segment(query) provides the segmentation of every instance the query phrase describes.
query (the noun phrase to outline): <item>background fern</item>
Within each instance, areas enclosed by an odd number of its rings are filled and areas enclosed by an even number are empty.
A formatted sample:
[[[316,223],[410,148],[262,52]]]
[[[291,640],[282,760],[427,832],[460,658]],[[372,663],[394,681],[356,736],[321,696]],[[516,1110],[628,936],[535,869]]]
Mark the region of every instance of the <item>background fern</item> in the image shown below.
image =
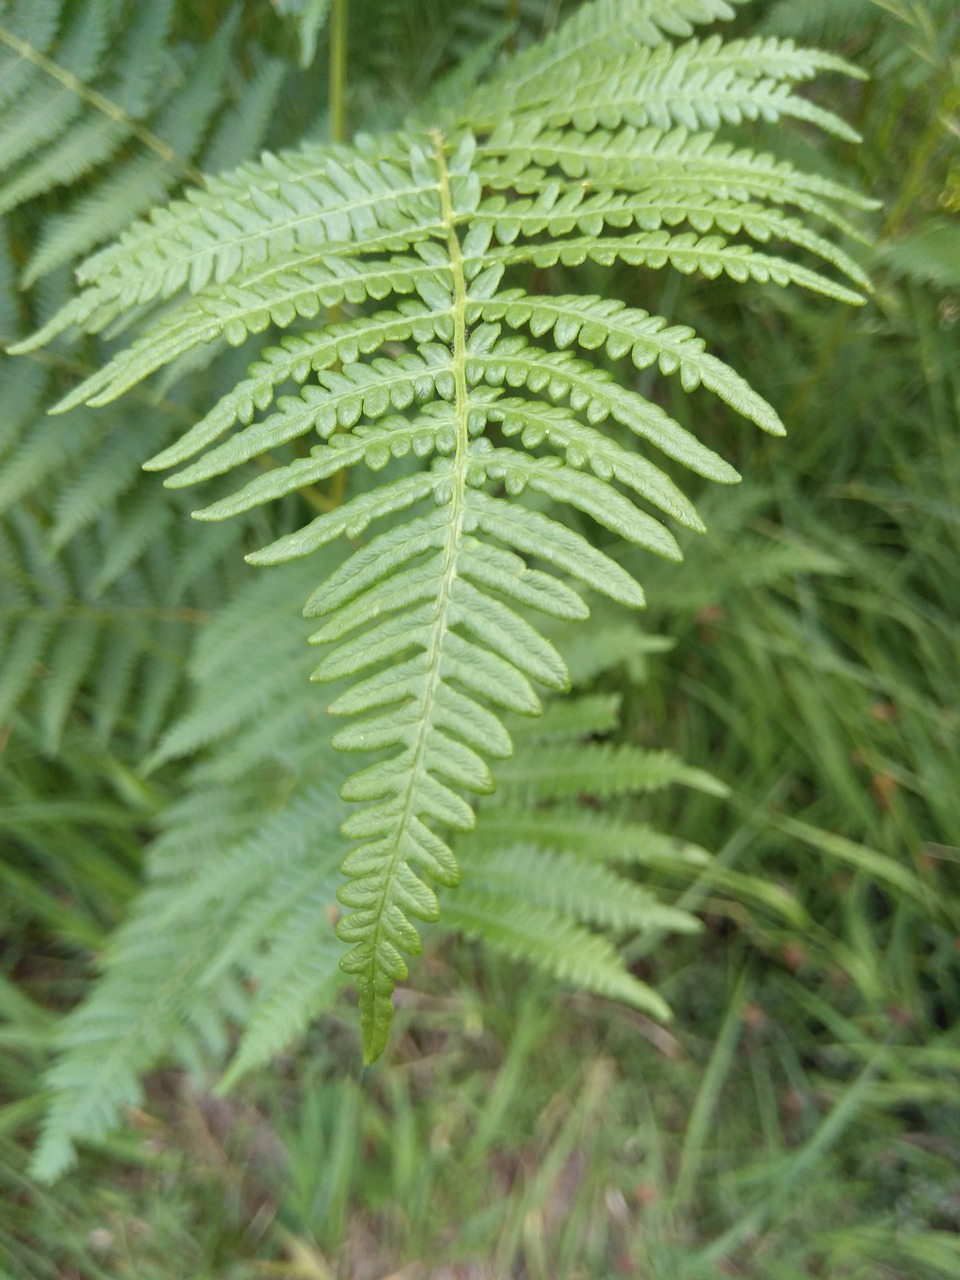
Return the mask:
[[[97,735],[104,743],[121,723],[145,752],[177,705],[195,632],[238,582],[239,543],[233,530],[198,541],[188,535],[186,503],[172,502],[143,480],[140,469],[151,428],[141,433],[132,428],[147,411],[156,440],[163,440],[183,409],[174,403],[142,405],[133,417],[126,411],[99,416],[80,411],[56,423],[43,409],[64,369],[38,364],[22,378],[10,378],[10,414],[5,420],[0,488],[0,520],[3,659],[0,663],[0,707],[5,718],[26,700],[38,714],[46,752],[56,753],[67,718],[78,705],[93,718]]]
[[[7,715],[25,696],[39,704],[45,750],[54,752],[75,701],[90,707],[102,741],[124,717],[144,751],[177,701],[194,629],[231,588],[236,540],[189,541],[171,503],[140,477],[152,433],[157,443],[169,437],[170,421],[189,419],[188,399],[151,395],[148,411],[102,416],[72,415],[57,426],[46,417],[46,407],[75,372],[101,359],[89,343],[83,352],[4,367],[3,483],[0,487],[4,657],[0,665],[0,706]],[[261,141],[286,73],[286,64],[247,47],[249,75],[235,63],[239,11],[227,12],[209,42],[190,41],[172,1],[145,6],[102,0],[23,0],[0,11],[3,84],[0,156],[0,210],[8,216],[2,256],[3,340],[8,346],[35,317],[54,311],[63,299],[63,266],[111,235],[189,177],[202,182],[197,165],[233,164]],[[27,301],[15,294],[17,278],[25,287],[44,282]]]
[[[114,235],[186,179],[198,181],[202,169],[235,165],[260,144],[286,70],[282,61],[262,58],[254,80],[239,102],[230,84],[232,44],[237,31],[238,10],[228,14],[215,37],[201,50],[178,39],[174,0],[161,0],[146,6],[115,0],[16,0],[0,12],[0,43],[6,68],[3,101],[6,146],[0,146],[0,211],[5,212],[54,189],[89,183],[90,175],[104,169],[94,191],[83,189],[69,205],[46,217],[23,277],[29,284]]]

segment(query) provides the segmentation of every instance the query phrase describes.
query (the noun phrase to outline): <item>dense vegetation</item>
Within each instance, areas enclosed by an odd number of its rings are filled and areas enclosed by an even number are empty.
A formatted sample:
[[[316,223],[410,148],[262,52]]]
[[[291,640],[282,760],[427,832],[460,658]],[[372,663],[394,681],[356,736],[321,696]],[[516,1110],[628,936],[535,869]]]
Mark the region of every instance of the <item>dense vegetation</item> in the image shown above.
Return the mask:
[[[89,334],[4,360],[0,827],[0,956],[2,1267],[13,1276],[797,1276],[960,1275],[960,1123],[955,1104],[960,832],[958,600],[960,229],[960,19],[938,0],[726,4],[722,1],[383,5],[274,4],[29,0],[0,12],[4,344],[78,325]],[[406,762],[429,761],[412,796],[441,835],[411,859],[444,892],[402,989],[384,1063],[359,1075],[358,1020],[335,933],[345,796],[376,803],[347,833],[383,836]],[[429,655],[428,611],[449,608],[478,687],[444,676],[448,733],[421,744],[395,706],[376,731],[399,754],[361,774],[335,751],[298,613],[321,579],[342,599],[324,641],[386,612]],[[371,539],[370,496],[395,513],[461,466],[456,417],[469,385],[495,447],[463,454],[464,501],[501,502],[494,542],[472,542],[474,595],[454,598],[430,565],[469,555],[445,530],[450,498]],[[383,1051],[393,986],[436,904],[423,879],[399,876],[391,944],[366,972],[366,1052]],[[323,255],[282,237],[268,179],[321,200]],[[242,556],[271,541],[296,547],[305,518],[330,547],[276,570],[247,569]],[[241,427],[169,488],[139,468],[154,454],[178,462],[239,419]],[[571,576],[628,603],[642,579],[645,613],[595,602],[588,622]],[[264,303],[265,266],[317,304]],[[203,192],[103,249],[168,194]],[[649,84],[667,86],[644,100],[623,43],[625,14]],[[302,449],[290,422],[305,402],[326,443]],[[531,721],[530,681],[572,689]],[[634,448],[638,421],[669,455],[654,467]],[[386,214],[336,213],[357,184]],[[197,491],[213,514],[252,513],[219,525],[190,522]],[[263,148],[306,148],[214,180]],[[72,1139],[87,1139],[81,1173],[43,1185],[73,1159]],[[308,188],[307,168],[322,162],[334,190]],[[347,574],[377,592],[358,613]],[[430,276],[411,300],[411,250]],[[267,354],[229,346],[266,329]],[[767,428],[790,436],[765,440],[727,405]],[[566,465],[543,465],[548,433]],[[420,561],[395,557],[419,536]],[[398,652],[387,622],[380,654]]]

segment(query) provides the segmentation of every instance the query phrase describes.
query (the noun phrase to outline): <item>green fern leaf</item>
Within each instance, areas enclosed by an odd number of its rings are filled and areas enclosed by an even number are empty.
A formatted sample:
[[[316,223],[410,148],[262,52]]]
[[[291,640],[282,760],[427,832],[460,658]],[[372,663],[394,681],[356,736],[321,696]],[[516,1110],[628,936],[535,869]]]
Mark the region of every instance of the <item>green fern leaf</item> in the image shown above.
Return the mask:
[[[615,820],[580,806],[556,806],[533,812],[526,806],[511,808],[507,800],[495,807],[486,808],[476,830],[469,836],[470,843],[488,846],[494,853],[513,842],[554,850],[562,850],[581,857],[653,868],[674,874],[700,870],[709,863],[709,855],[701,848],[662,834],[642,824]],[[471,855],[460,852],[465,862]]]
[[[663,998],[648,985],[625,970],[613,945],[607,938],[573,922],[547,907],[501,899],[475,891],[459,894],[447,910],[447,921],[465,936],[482,939],[485,945],[514,959],[530,961],[559,980],[632,1005],[663,1021],[670,1020],[670,1010]]]
[[[102,960],[103,976],[89,997],[66,1018],[58,1037],[60,1058],[47,1079],[54,1096],[34,1163],[36,1175],[50,1181],[75,1161],[77,1140],[95,1141],[118,1123],[122,1109],[141,1099],[140,1076],[170,1057],[196,1071],[228,1056],[227,1025],[242,1023],[247,1032],[238,1049],[237,1070],[267,1057],[335,997],[344,980],[337,966],[340,951],[331,917],[342,845],[337,829],[344,808],[336,793],[345,771],[317,729],[299,688],[305,670],[303,645],[288,626],[291,601],[301,598],[307,584],[299,565],[247,585],[204,631],[195,656],[198,697],[168,737],[168,756],[191,736],[210,741],[201,721],[227,701],[242,711],[231,724],[231,749],[214,759],[198,759],[189,770],[186,795],[163,814],[163,830],[149,851],[150,881],[126,925],[118,932]],[[278,666],[286,673],[274,696],[275,715],[264,718],[260,704],[237,695],[257,685]],[[237,642],[237,616],[256,616],[260,627],[254,645]],[[305,957],[293,943],[309,939],[312,953]]]
[[[726,788],[710,775],[686,765],[668,752],[650,752],[627,746],[586,747],[574,745],[541,748],[534,758],[512,762],[508,776],[508,788],[521,790],[526,797],[533,799],[560,799],[584,795],[602,797],[660,789],[667,785],[681,784],[718,796],[727,794]]]
[[[232,9],[203,50],[174,39],[175,0],[157,0],[146,6],[130,0],[90,0],[76,5],[63,0],[21,0],[0,15],[0,63],[4,85],[0,97],[0,212],[7,212],[59,188],[73,188],[98,170],[102,179],[91,191],[81,186],[74,200],[44,218],[37,244],[23,274],[29,285],[120,232],[135,217],[143,214],[187,177],[201,182],[200,169],[238,164],[260,142],[287,70],[279,61],[253,56],[255,70],[247,87],[230,63],[240,13]]]
[[[583,923],[619,930],[666,929],[692,933],[700,927],[699,922],[687,912],[663,904],[649,891],[618,875],[606,866],[565,853],[552,853],[516,842],[495,849],[481,848],[461,860],[485,898],[498,897],[508,901],[538,904],[556,911],[559,917],[571,917]],[[459,905],[469,896],[469,892],[456,895]]]
[[[295,17],[299,29],[300,47],[300,62],[302,67],[307,67],[313,62],[318,35],[327,17],[330,6],[330,0],[277,0],[276,6],[278,13]]]
[[[646,455],[651,449],[720,484],[737,481],[736,470],[631,385],[629,370],[656,366],[688,391],[702,384],[768,432],[783,432],[777,413],[688,329],[594,295],[535,296],[522,288],[527,268],[628,265],[806,288],[843,302],[862,302],[865,273],[814,224],[845,233],[863,200],[836,184],[715,138],[722,124],[793,118],[852,139],[850,128],[795,89],[822,72],[858,73],[841,59],[774,39],[688,39],[695,24],[733,15],[724,0],[686,0],[669,8],[643,0],[595,0],[539,48],[509,60],[435,125],[271,156],[215,179],[135,225],[80,267],[81,292],[17,350],[29,351],[72,329],[96,333],[142,320],[139,336],[61,400],[59,410],[109,403],[157,371],[269,331],[268,346],[246,377],[184,436],[152,458],[151,467],[188,466],[171,480],[175,487],[223,475],[305,437],[316,441],[307,455],[284,458],[196,514],[209,522],[257,509],[338,474],[382,473],[297,530],[286,526],[249,561],[269,565],[313,555],[342,537],[364,541],[307,604],[321,623],[312,640],[326,647],[313,678],[346,682],[332,698],[331,714],[365,717],[335,735],[339,748],[381,753],[343,785],[343,798],[359,805],[342,828],[358,844],[345,860],[338,936],[350,946],[342,966],[357,980],[366,1060],[381,1054],[389,1032],[392,990],[421,946],[415,922],[437,919],[437,888],[459,883],[455,839],[475,825],[473,797],[491,790],[490,764],[512,749],[504,713],[538,714],[539,688],[564,689],[570,680],[559,654],[527,617],[583,618],[587,606],[566,579],[633,608],[644,604],[643,590],[610,553],[626,542],[675,561],[680,555],[669,520],[700,530],[703,522],[674,480]],[[559,742],[511,773],[507,791],[547,797],[606,796],[679,782],[718,793],[717,783],[669,757],[609,746],[588,752]],[[531,956],[562,903],[493,908],[489,889],[460,895],[460,924]],[[597,938],[573,924],[548,953],[555,972],[574,972],[576,948],[593,957],[591,983],[662,1011],[662,1004],[619,970]],[[579,524],[609,531],[609,552],[578,531]],[[598,366],[597,353],[628,366],[623,379]]]

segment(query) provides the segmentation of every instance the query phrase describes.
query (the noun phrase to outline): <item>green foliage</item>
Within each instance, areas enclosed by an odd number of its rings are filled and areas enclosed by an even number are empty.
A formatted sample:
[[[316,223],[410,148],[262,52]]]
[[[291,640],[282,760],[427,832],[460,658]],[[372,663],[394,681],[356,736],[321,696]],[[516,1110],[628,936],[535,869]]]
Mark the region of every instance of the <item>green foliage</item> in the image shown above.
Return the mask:
[[[48,614],[42,648],[19,642],[26,678],[0,732],[0,1271],[16,1280],[258,1276],[270,1271],[349,1277],[409,1271],[568,1280],[587,1275],[953,1277],[958,1269],[957,990],[958,529],[956,299],[937,241],[956,211],[955,6],[948,0],[744,7],[733,30],[826,43],[872,72],[871,86],[823,82],[814,99],[856,122],[865,142],[857,151],[787,119],[776,131],[778,155],[886,197],[874,302],[857,312],[754,283],[590,263],[510,270],[495,301],[538,306],[543,350],[560,349],[551,298],[628,311],[626,340],[650,312],[709,389],[710,362],[679,325],[693,325],[715,355],[743,370],[790,427],[792,446],[733,426],[720,396],[687,395],[681,379],[597,345],[584,356],[699,436],[751,478],[740,493],[687,481],[710,537],[672,528],[686,560],[680,569],[527,492],[523,504],[559,519],[644,583],[648,634],[619,606],[594,598],[585,628],[540,615],[538,630],[563,655],[576,696],[548,699],[540,718],[502,713],[514,756],[489,762],[497,791],[472,799],[477,825],[445,836],[463,873],[406,988],[396,992],[389,1066],[356,1075],[355,1019],[333,931],[345,756],[330,752],[326,699],[304,683],[310,664],[293,612],[341,557],[337,545],[267,573],[243,567],[241,556],[383,479],[360,468],[220,524],[185,525],[180,501],[134,470],[247,380],[245,353],[215,341],[107,408],[42,414],[117,350],[115,331],[5,364],[0,608],[8,635]],[[404,6],[352,0],[349,116],[365,129],[393,129],[403,102],[426,130],[457,113],[500,51],[523,51],[557,21],[553,0]],[[269,132],[273,147],[324,136],[323,66],[298,76],[293,26],[260,0],[241,6],[228,89],[242,101],[262,43],[291,64]],[[24,1173],[49,1096],[37,1087],[59,1040],[71,1040],[42,1151],[47,1173],[73,1158],[72,1143],[102,1126],[82,1176],[46,1189]],[[59,274],[25,295],[2,291],[2,334],[14,341],[64,303]],[[55,213],[56,190],[11,218],[5,269],[12,283],[33,252],[33,229]],[[177,6],[175,48],[202,48],[228,15],[222,0]],[[167,518],[116,579],[90,591],[108,553],[122,559],[140,506]],[[207,484],[206,504],[298,457],[296,441]],[[65,670],[69,621],[97,617],[92,661],[78,682]],[[511,411],[578,440],[545,396],[510,388]],[[608,979],[640,1008],[556,988],[589,956],[596,990]],[[599,425],[608,467],[636,465],[633,433],[609,420]],[[144,730],[142,686],[169,672],[165,710]],[[326,329],[417,299],[343,304]],[[190,560],[182,618],[162,617],[172,576]],[[133,653],[135,677],[111,682],[110,644]],[[400,359],[424,339],[398,337],[372,355]],[[172,955],[152,934],[158,913],[181,947]],[[412,450],[385,473],[395,481],[419,465]],[[498,418],[487,428],[498,446],[519,444]],[[675,1011],[669,1028],[648,1019],[657,999]],[[126,149],[74,190],[94,191]],[[756,141],[753,128],[734,129],[730,154]],[[149,838],[147,894],[132,905]],[[320,325],[295,321],[276,349]],[[250,1071],[294,1036],[268,1073]],[[820,213],[796,202],[804,224],[824,227]],[[141,927],[107,940],[124,913]],[[724,799],[703,769],[736,787]],[[666,772],[682,785],[643,790]],[[211,1098],[209,1065],[226,1073]]]
[[[186,179],[202,182],[201,171],[237,163],[260,143],[285,70],[282,62],[261,60],[256,80],[240,103],[231,103],[231,47],[236,34],[236,11],[226,17],[213,39],[202,48],[175,39],[175,0],[157,0],[145,6],[130,0],[15,0],[0,9],[0,65],[4,78],[0,148],[0,211],[5,213],[54,189],[76,188],[73,198],[65,202],[62,190],[56,211],[44,219],[23,275],[30,284],[112,236]]]
[[[158,444],[169,438],[170,424],[191,415],[186,402],[157,393],[108,415],[71,414],[59,424],[47,417],[47,408],[98,354],[91,346],[75,357],[45,355],[1,370],[5,412],[0,437],[1,646],[0,717],[5,718],[25,700],[37,702],[43,749],[53,754],[75,705],[91,716],[102,743],[120,727],[132,727],[141,752],[150,747],[176,703],[194,631],[234,582],[235,542],[230,536],[198,544],[183,524],[184,509],[143,481],[139,471],[151,438]],[[208,43],[183,40],[172,0],[147,6],[92,0],[88,3],[24,0],[0,10],[0,57],[4,75],[0,207],[8,217],[0,257],[0,333],[9,346],[31,320],[55,310],[64,298],[61,267],[108,238],[186,179],[202,181],[198,167],[235,163],[260,143],[287,68],[249,48],[255,69],[248,83],[234,64],[238,14],[224,16]],[[26,300],[16,292],[17,279],[24,287],[43,283]]]
[[[207,521],[237,515],[361,465],[388,475],[247,559],[263,565],[299,558],[426,501],[430,512],[377,534],[328,577],[307,603],[306,614],[324,620],[311,641],[328,647],[313,679],[362,678],[333,699],[333,714],[369,717],[333,737],[339,749],[389,752],[347,780],[341,794],[365,806],[345,819],[343,833],[361,842],[346,860],[339,936],[352,946],[342,965],[357,978],[367,1061],[386,1047],[392,991],[421,945],[413,920],[435,921],[440,911],[433,887],[458,885],[461,873],[443,831],[469,831],[476,817],[460,793],[492,790],[488,759],[508,756],[512,745],[494,708],[534,715],[541,704],[532,684],[563,690],[569,679],[559,652],[526,620],[526,609],[567,620],[587,615],[586,605],[565,581],[524,563],[531,558],[625,605],[643,605],[643,591],[606,552],[545,511],[518,500],[525,492],[568,505],[620,538],[673,560],[680,554],[671,529],[636,504],[635,497],[689,528],[703,528],[695,510],[666,472],[597,426],[618,426],[704,477],[729,484],[737,472],[658,407],[613,379],[592,353],[679,375],[686,391],[702,382],[767,431],[782,432],[776,413],[687,329],[595,296],[538,298],[506,284],[523,267],[627,264],[804,286],[844,301],[861,300],[848,286],[763,248],[771,238],[803,248],[864,286],[867,280],[851,258],[784,209],[791,205],[848,231],[841,207],[868,203],[833,183],[713,138],[721,122],[792,117],[853,137],[839,119],[792,90],[823,70],[852,71],[842,60],[772,39],[667,43],[649,5],[599,4],[582,10],[542,46],[505,63],[463,105],[440,115],[432,128],[361,139],[353,146],[308,146],[219,177],[133,228],[79,268],[83,291],[16,351],[31,351],[71,328],[95,332],[144,312],[144,333],[61,401],[60,410],[111,402],[160,368],[219,338],[236,345],[270,327],[287,328],[324,310],[393,303],[283,340],[192,429],[148,464],[160,469],[193,461],[171,481],[176,487],[223,474],[316,430],[322,442],[199,513]],[[675,34],[728,11],[727,5],[693,4],[662,23]],[[405,456],[434,460],[426,471],[389,468]],[[290,380],[303,386],[298,396],[276,395]],[[638,44],[627,52],[624,22]]]
[[[321,706],[304,696],[305,650],[289,616],[315,566],[295,566],[250,584],[205,628],[192,665],[197,697],[158,745],[155,762],[191,755],[214,736],[225,738],[225,749],[193,766],[186,779],[186,795],[163,813],[162,831],[149,853],[150,881],[129,918],[110,943],[95,993],[65,1020],[57,1041],[62,1057],[47,1078],[55,1094],[35,1168],[47,1180],[72,1162],[75,1137],[98,1138],[117,1123],[122,1107],[142,1103],[140,1077],[169,1051],[199,1074],[208,1057],[223,1058],[231,1019],[245,1026],[221,1088],[268,1061],[334,1001],[345,980],[338,963],[343,950],[335,935],[337,874],[344,847],[338,831],[346,807],[337,795],[347,771],[320,728]],[[467,876],[445,923],[563,980],[666,1017],[667,1005],[650,987],[626,970],[618,950],[604,933],[691,932],[698,922],[613,869],[613,861],[699,868],[708,858],[702,850],[678,846],[626,816],[613,826],[609,816],[571,805],[572,770],[560,758],[567,744],[617,727],[618,701],[586,697],[516,733],[517,754],[498,769],[498,803],[491,816],[520,815],[522,833],[484,835],[483,806],[477,834],[455,846]],[[619,747],[612,763],[610,747],[586,744],[577,786],[612,798],[674,783],[718,791],[714,780],[668,756]],[[545,740],[558,768],[541,772]],[[237,623],[256,618],[255,630]]]
[[[169,99],[196,127],[151,187],[133,160],[160,163],[164,104],[141,75],[139,106],[113,109],[112,22],[162,65],[162,14],[96,1],[48,8],[49,30],[23,26],[40,12],[15,7],[5,44],[27,69],[23,103],[48,82],[65,118],[45,139],[8,117],[23,157],[68,139],[72,122],[122,129],[96,152],[73,142],[78,218],[46,229],[23,277],[29,284],[117,229],[94,212],[99,198],[125,223],[185,176],[198,181],[79,265],[80,293],[65,303],[55,281],[33,306],[37,332],[10,345],[36,372],[7,440],[11,600],[2,705],[36,704],[44,750],[54,753],[72,714],[90,715],[101,740],[133,727],[155,770],[200,752],[150,857],[150,885],[111,947],[98,991],[65,1024],[40,1172],[51,1178],[71,1160],[74,1138],[102,1135],[139,1094],[138,1076],[168,1051],[197,1070],[205,1052],[223,1056],[232,1018],[246,1026],[228,1081],[267,1059],[335,996],[332,879],[339,864],[341,967],[356,980],[366,1061],[386,1048],[396,987],[441,908],[436,890],[463,884],[445,907],[444,922],[555,975],[666,1016],[664,999],[628,970],[607,932],[689,930],[692,918],[615,874],[598,848],[610,836],[622,861],[664,866],[666,842],[609,802],[677,782],[716,796],[718,784],[668,753],[583,740],[618,723],[591,724],[594,702],[576,703],[538,739],[522,722],[572,683],[558,624],[589,617],[584,588],[634,608],[646,602],[629,547],[679,561],[678,527],[701,533],[705,524],[676,479],[684,473],[731,485],[737,470],[637,384],[657,372],[684,397],[701,385],[768,434],[784,433],[777,411],[689,327],[609,295],[609,267],[743,284],[795,284],[839,302],[861,303],[868,279],[837,237],[860,238],[855,222],[871,203],[843,184],[719,134],[744,123],[796,121],[850,141],[854,131],[799,89],[823,71],[859,75],[845,60],[773,37],[694,38],[694,25],[735,16],[724,0],[692,0],[667,10],[649,0],[602,0],[582,7],[541,44],[472,64],[475,85],[440,93],[403,128],[340,143],[309,142],[252,160],[284,71],[247,45],[242,77],[230,61],[241,12],[212,13],[208,43],[184,54],[207,114],[192,104],[189,77]],[[337,683],[327,711],[352,718],[331,739],[338,752],[376,754],[344,778],[293,659],[272,636],[272,600],[238,586],[240,551],[252,565],[305,560],[277,584],[300,583],[322,656],[312,678]],[[178,467],[169,488],[213,481],[202,521],[241,516],[221,538],[181,523],[182,499],[132,475],[151,447],[150,470]],[[191,658],[200,692],[185,711],[182,682],[193,626],[226,601]],[[263,333],[268,343],[244,375],[230,350]],[[307,59],[323,6],[298,6]],[[66,335],[83,335],[79,356],[39,353]],[[513,810],[523,838],[483,837]],[[212,133],[229,85],[247,77],[235,103]],[[130,433],[133,398],[155,425]],[[595,827],[581,808],[585,793],[602,807]],[[54,398],[59,417],[38,426],[38,410]],[[340,564],[331,550],[344,536],[355,545]],[[554,276],[570,283],[543,293],[536,280]],[[226,170],[201,180],[192,165]]]

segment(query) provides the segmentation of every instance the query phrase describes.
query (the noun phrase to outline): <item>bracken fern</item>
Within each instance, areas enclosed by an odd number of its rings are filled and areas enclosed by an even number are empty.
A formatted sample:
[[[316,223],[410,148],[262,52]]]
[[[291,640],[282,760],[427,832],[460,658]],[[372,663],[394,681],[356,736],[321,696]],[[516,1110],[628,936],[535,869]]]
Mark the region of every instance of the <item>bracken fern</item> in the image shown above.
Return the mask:
[[[509,758],[514,744],[504,718],[541,711],[536,685],[562,692],[570,679],[560,652],[527,615],[571,621],[589,615],[577,584],[632,608],[644,605],[643,589],[614,558],[549,505],[563,504],[619,539],[675,561],[681,556],[668,522],[703,529],[694,506],[668,473],[674,462],[721,484],[738,480],[734,467],[627,384],[624,369],[656,367],[691,391],[701,383],[766,432],[784,431],[776,412],[686,327],[593,294],[544,296],[531,290],[529,269],[622,264],[808,288],[837,300],[858,303],[868,282],[855,262],[823,232],[855,235],[847,215],[870,204],[836,183],[717,136],[722,126],[790,118],[851,138],[853,131],[796,89],[822,71],[856,74],[843,60],[777,39],[687,39],[694,23],[733,16],[725,0],[596,0],[540,46],[503,61],[467,99],[394,133],[270,156],[215,178],[137,224],[79,268],[81,292],[17,350],[33,350],[72,329],[95,333],[138,321],[140,336],[62,399],[59,410],[109,403],[155,372],[204,346],[285,328],[235,388],[148,466],[181,469],[167,482],[175,488],[231,473],[243,463],[307,437],[320,440],[197,514],[221,521],[362,466],[384,478],[357,482],[344,501],[246,558],[264,566],[312,555],[339,538],[362,539],[374,522],[388,521],[325,578],[305,606],[324,652],[313,678],[345,682],[329,711],[356,718],[332,740],[342,751],[379,753],[341,787],[342,798],[357,804],[341,828],[357,845],[344,861],[339,936],[350,948],[341,963],[359,990],[365,1058],[372,1062],[387,1045],[394,987],[421,946],[415,922],[438,919],[437,887],[452,888],[462,875],[449,834],[472,830],[476,812],[463,793],[487,795],[496,785],[490,762]],[[548,912],[556,905],[534,891],[568,874],[561,862],[510,866],[478,851],[473,857],[487,906],[462,891],[450,918],[523,951],[522,928],[505,904],[513,893]],[[541,762],[575,794],[594,765],[598,788],[616,775],[618,757],[558,752]],[[802,249],[820,263],[804,266],[770,244]],[[574,960],[579,944],[573,935],[558,948]]]

